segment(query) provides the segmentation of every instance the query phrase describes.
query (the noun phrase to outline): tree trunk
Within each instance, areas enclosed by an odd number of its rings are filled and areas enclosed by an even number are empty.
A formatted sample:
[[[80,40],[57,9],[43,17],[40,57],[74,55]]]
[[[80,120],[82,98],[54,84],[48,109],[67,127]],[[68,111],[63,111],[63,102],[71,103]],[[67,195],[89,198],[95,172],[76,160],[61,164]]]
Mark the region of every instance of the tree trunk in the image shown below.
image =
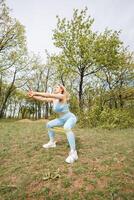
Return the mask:
[[[50,116],[52,113],[52,107],[53,107],[52,103],[50,103]]]
[[[38,118],[38,114],[37,103],[35,105],[35,120],[39,119]]]
[[[4,113],[6,106],[7,101],[10,96],[11,92],[12,93],[15,80],[17,71],[15,71],[14,74],[12,82],[10,86],[7,91],[4,101],[0,109],[0,117],[1,119],[4,115]]]
[[[17,102],[15,100],[14,104],[15,102],[13,112],[13,118],[15,118],[15,113],[17,105]]]
[[[49,107],[48,102],[46,102],[45,107],[45,119],[48,119],[48,113]]]
[[[65,86],[64,78],[63,77],[63,73],[60,77],[61,79],[62,85]]]
[[[41,105],[39,101],[38,104],[38,119],[41,119]]]
[[[83,83],[84,75],[84,71],[81,71],[80,77],[79,90],[79,105],[80,109],[84,110],[83,109]]]
[[[2,76],[1,74],[0,81],[0,98],[2,95]],[[1,102],[1,101],[0,100],[0,102]]]
[[[122,95],[120,93],[119,97],[120,107],[123,108],[123,107],[124,103],[123,105]]]

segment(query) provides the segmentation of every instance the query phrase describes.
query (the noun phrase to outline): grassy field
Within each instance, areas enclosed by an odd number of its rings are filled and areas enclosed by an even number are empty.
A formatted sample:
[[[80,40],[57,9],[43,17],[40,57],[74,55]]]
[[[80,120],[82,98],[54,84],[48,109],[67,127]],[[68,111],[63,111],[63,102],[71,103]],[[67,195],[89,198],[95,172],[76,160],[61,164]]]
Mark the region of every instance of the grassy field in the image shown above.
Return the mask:
[[[44,121],[36,122],[31,122],[27,121],[19,122],[9,122],[1,121],[0,124],[0,200],[58,200],[62,199],[67,200],[130,200],[134,199],[134,129],[120,130],[110,130],[88,129],[79,129],[77,126],[74,131],[76,135],[76,139],[79,157],[79,160],[72,165],[65,163],[65,158],[67,157],[69,149],[65,134],[61,133],[56,133],[57,147],[54,149],[50,149],[46,150],[42,148],[42,144],[47,142],[47,131],[44,127]]]

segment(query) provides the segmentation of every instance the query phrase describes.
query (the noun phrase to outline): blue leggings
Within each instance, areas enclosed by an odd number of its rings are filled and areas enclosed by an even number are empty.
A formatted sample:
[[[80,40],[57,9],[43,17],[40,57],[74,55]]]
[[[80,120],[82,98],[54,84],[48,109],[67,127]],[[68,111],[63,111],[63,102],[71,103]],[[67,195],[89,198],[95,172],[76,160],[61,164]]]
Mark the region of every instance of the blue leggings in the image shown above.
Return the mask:
[[[67,136],[67,137],[71,150],[73,149],[74,151],[76,148],[75,142],[75,138],[74,134],[71,129],[73,128],[77,121],[77,119],[75,115],[73,113],[69,112],[65,114],[59,118],[57,118],[48,122],[46,126],[49,129],[51,128],[63,126],[64,129]],[[48,129],[48,133],[50,140],[54,140],[55,134],[53,130],[49,130]]]

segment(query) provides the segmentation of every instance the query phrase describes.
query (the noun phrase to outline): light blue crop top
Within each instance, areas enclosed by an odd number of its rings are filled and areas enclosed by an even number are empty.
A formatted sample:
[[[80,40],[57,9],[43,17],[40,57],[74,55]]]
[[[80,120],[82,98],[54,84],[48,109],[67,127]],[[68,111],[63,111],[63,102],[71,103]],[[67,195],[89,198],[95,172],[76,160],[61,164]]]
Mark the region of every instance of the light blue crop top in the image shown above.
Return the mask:
[[[57,113],[62,113],[63,112],[64,113],[69,112],[69,105],[66,103],[57,102],[53,103],[53,111]]]

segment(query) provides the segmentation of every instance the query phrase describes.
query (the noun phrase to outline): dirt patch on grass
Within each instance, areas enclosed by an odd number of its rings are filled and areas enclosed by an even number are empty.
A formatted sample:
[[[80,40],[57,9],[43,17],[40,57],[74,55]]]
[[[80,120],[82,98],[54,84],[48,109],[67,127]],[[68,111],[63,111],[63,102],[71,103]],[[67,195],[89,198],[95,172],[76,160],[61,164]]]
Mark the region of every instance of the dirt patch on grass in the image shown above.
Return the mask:
[[[101,178],[97,180],[97,188],[102,189],[102,190],[107,187],[109,179],[106,177],[101,177]]]
[[[32,181],[27,187],[27,193],[30,194],[34,192],[36,192],[42,189],[42,188],[47,186],[48,184],[48,183],[42,180],[39,181],[35,180],[36,181]]]
[[[83,187],[83,179],[81,178],[79,178],[75,180],[73,184],[74,188],[79,189]]]
[[[18,122],[25,122],[29,123],[30,122],[34,122],[32,120],[28,119],[22,119],[17,121]]]
[[[90,184],[85,187],[86,189],[86,191],[93,191],[95,188],[95,186],[91,184]]]
[[[19,178],[17,176],[13,176],[13,174],[10,178],[10,181],[12,185],[16,186],[18,182],[19,181],[21,181],[17,179]]]
[[[68,172],[67,173],[68,177],[72,177],[73,173],[73,169],[70,165],[70,167],[68,167]]]
[[[36,122],[47,122],[51,120],[46,119],[40,119],[35,121]]]
[[[17,121],[18,122],[25,122],[28,123],[26,122],[30,123],[29,122],[35,123],[42,122],[48,122],[50,120],[46,119],[42,119],[36,120],[25,119],[22,119]]]

